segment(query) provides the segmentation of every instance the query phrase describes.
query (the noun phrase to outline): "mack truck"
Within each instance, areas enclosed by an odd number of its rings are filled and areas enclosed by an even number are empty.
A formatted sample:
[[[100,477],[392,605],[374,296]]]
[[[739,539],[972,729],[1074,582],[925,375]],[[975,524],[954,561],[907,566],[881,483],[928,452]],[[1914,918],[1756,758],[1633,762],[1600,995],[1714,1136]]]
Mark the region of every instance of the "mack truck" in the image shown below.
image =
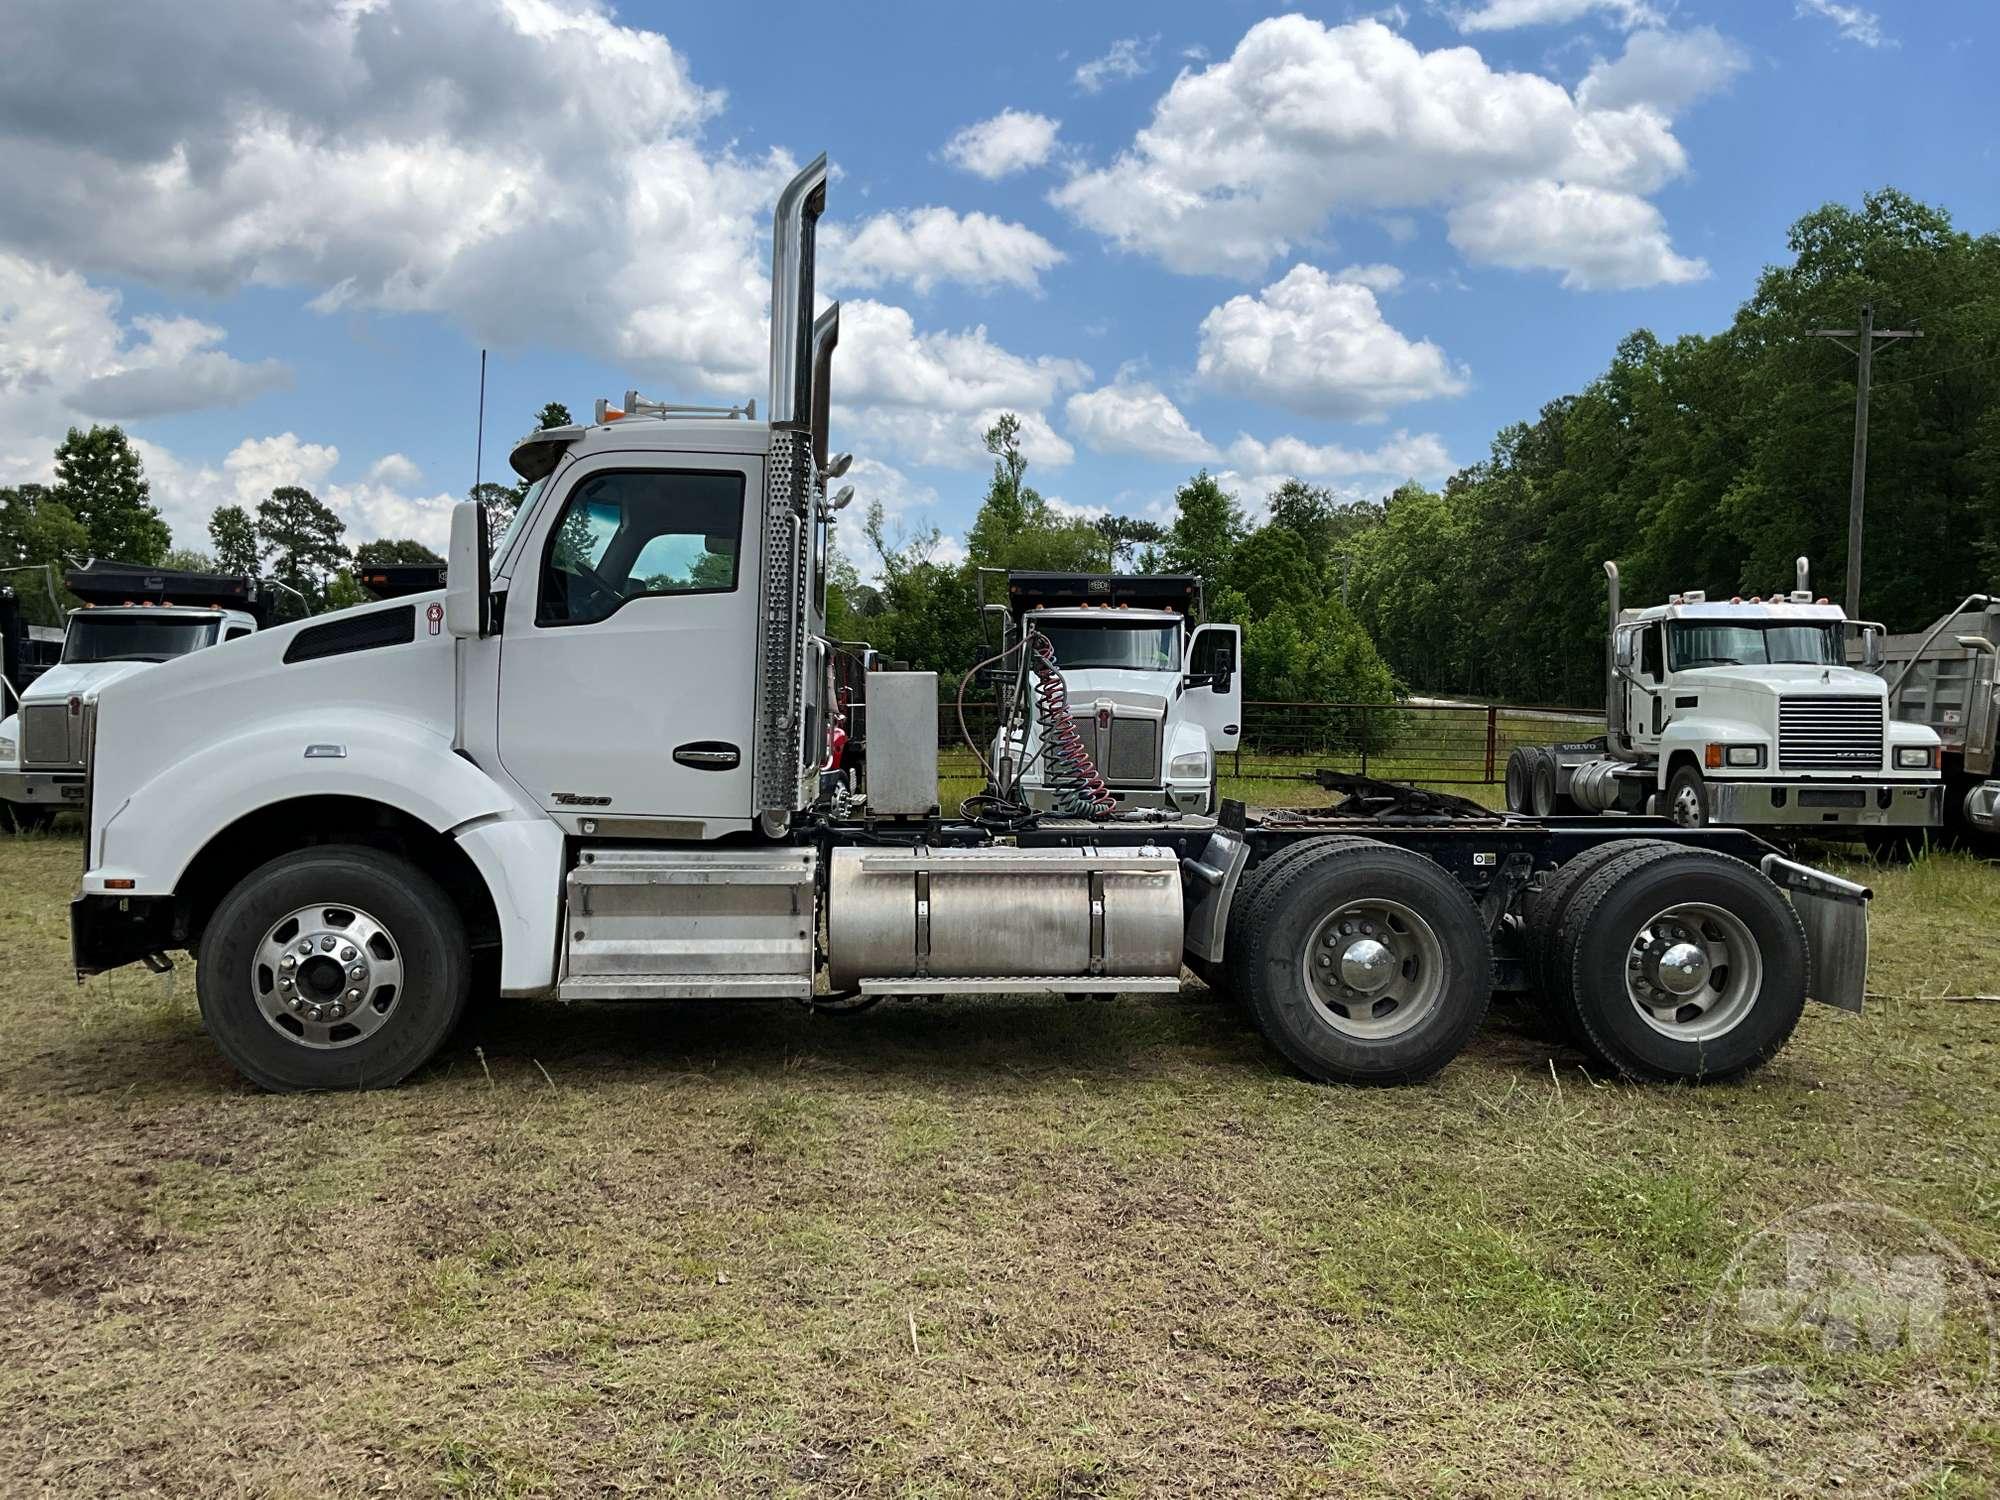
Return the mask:
[[[938,806],[936,676],[871,665],[861,767],[830,770],[836,687],[824,610],[830,477],[848,462],[826,448],[838,303],[814,318],[814,240],[828,185],[822,156],[783,189],[774,212],[768,405],[600,404],[591,422],[532,432],[510,454],[528,492],[497,543],[471,501],[453,511],[445,588],[264,630],[223,650],[196,651],[84,694],[77,733],[88,767],[88,828],[70,932],[78,976],[192,954],[205,1029],[243,1076],[274,1091],[394,1085],[437,1053],[473,1001],[493,994],[632,1004],[787,1002],[848,1015],[883,997],[1177,992],[1188,968],[1246,1008],[1276,1053],[1312,1080],[1411,1083],[1443,1069],[1481,1026],[1494,990],[1539,990],[1603,1066],[1641,1078],[1717,1080],[1753,1069],[1783,1047],[1809,998],[1854,1010],[1863,994],[1869,889],[1791,860],[1742,830],[1516,817],[1443,795],[1328,774],[1326,807],[1257,811],[1231,799],[1214,814],[1096,808],[1082,814]]]
[[[1592,740],[1516,748],[1508,755],[1506,806],[1542,815],[1659,813],[1683,828],[1728,824],[1847,836],[1908,836],[1939,826],[1943,802],[1939,735],[1926,725],[1890,718],[1888,689],[1876,672],[1884,631],[1880,623],[1849,620],[1841,607],[1811,593],[1808,559],[1795,562],[1795,588],[1771,596],[1713,598],[1696,589],[1671,595],[1663,606],[1623,610],[1617,564],[1605,562],[1609,613],[1605,670],[1606,735]],[[1850,643],[1864,656],[1861,667],[1847,664]]]
[[[1960,836],[2000,836],[2000,765],[1996,765],[1996,745],[2000,740],[2000,605],[1992,595],[1974,592],[1922,632],[1886,636],[1872,669],[1886,681],[1889,702],[1896,717],[1928,726],[1939,736],[1946,833]]]
[[[65,585],[82,603],[67,613],[59,659],[10,696],[15,710],[0,721],[0,810],[19,828],[44,826],[65,808],[81,808],[85,799],[85,748],[82,736],[84,702],[109,683],[187,654],[250,635],[270,618],[271,595],[256,577],[150,569],[94,560],[65,574]]]
[[[1089,574],[983,569],[976,574],[982,619],[998,617],[1003,650],[991,661],[1015,660],[1016,671],[1002,674],[999,722],[985,758],[995,791],[1040,812],[1058,811],[1062,758],[1082,754],[1092,762],[1113,809],[1151,808],[1208,815],[1217,809],[1219,756],[1238,747],[1242,712],[1240,626],[1202,622],[1202,583],[1190,576]],[[1018,659],[1031,641],[1046,647],[1041,655],[1058,676],[1075,736],[1067,740],[1053,732],[1049,707],[1056,685],[1050,673]],[[987,579],[994,576],[1005,598],[987,600]]]

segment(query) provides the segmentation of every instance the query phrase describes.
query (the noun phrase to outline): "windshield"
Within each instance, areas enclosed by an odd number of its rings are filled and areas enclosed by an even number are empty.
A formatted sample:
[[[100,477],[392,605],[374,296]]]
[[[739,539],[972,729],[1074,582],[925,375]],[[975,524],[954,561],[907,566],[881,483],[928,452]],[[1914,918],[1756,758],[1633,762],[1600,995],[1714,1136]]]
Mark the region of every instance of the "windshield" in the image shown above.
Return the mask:
[[[211,645],[216,641],[220,620],[212,618],[85,613],[71,618],[61,661],[70,664],[122,661],[164,661]]]
[[[1778,664],[1843,665],[1838,626],[1791,623],[1756,624],[1675,622],[1670,629],[1671,668],[1676,670],[1715,665],[1757,665]]]
[[[497,573],[506,561],[509,551],[517,539],[526,518],[531,512],[547,484],[549,475],[531,484],[515,505],[503,531],[489,549],[489,574]],[[489,526],[493,517],[489,510]]]
[[[1180,632],[1177,626],[1143,622],[1128,623],[1109,620],[1102,623],[1066,624],[1036,622],[1036,628],[1051,641],[1058,666],[1065,669],[1090,668],[1119,668],[1150,671],[1179,671],[1180,659]]]

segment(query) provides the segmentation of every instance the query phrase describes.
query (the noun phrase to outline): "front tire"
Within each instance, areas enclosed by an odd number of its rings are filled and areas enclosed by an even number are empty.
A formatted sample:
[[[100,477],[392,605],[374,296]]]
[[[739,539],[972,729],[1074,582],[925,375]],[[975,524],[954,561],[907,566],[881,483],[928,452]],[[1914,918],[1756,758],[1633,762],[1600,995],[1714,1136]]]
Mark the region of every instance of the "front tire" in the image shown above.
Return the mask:
[[[197,985],[203,1021],[225,1055],[254,1084],[278,1092],[390,1087],[429,1060],[452,1032],[467,1003],[472,965],[462,918],[431,876],[399,856],[357,846],[322,846],[278,857],[246,876],[219,904],[201,936]]]
[[[1709,822],[1709,805],[1704,778],[1696,767],[1684,764],[1673,773],[1665,793],[1665,813],[1677,825],[1688,828],[1706,827]]]

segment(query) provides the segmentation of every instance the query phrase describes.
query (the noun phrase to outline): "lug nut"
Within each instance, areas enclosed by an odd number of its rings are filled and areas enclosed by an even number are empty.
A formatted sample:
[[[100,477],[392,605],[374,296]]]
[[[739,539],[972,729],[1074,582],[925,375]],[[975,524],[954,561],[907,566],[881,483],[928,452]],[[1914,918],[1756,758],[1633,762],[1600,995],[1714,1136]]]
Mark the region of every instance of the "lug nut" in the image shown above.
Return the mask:
[[[320,947],[323,952],[332,952],[337,945],[337,939],[330,935],[323,937],[320,941]]]
[[[286,954],[281,961],[281,969],[288,972],[296,967],[296,958],[289,954]]]
[[[359,989],[351,989],[347,991],[347,998],[350,1003],[354,1003],[359,1001],[361,997],[361,993]]]
[[[357,951],[353,946],[349,946],[342,949],[340,955],[342,961],[351,963],[357,958]]]
[[[355,964],[349,971],[349,977],[355,980],[359,980],[363,978],[365,972],[362,966]]]
[[[1319,954],[1316,959],[1317,966],[1324,969],[1330,969],[1332,966],[1332,960],[1330,956],[1325,954]]]
[[[328,1008],[328,1014],[331,1019],[337,1020],[343,1017],[346,1012],[343,1006],[336,1004]]]
[[[284,978],[279,981],[279,986],[282,991],[291,992],[294,988],[293,981],[288,978]]]
[[[301,941],[298,952],[302,956],[309,956],[313,950],[310,940]]]
[[[317,1004],[309,1007],[308,1012],[310,1019],[314,1021],[320,1021],[323,1017],[322,1009]]]

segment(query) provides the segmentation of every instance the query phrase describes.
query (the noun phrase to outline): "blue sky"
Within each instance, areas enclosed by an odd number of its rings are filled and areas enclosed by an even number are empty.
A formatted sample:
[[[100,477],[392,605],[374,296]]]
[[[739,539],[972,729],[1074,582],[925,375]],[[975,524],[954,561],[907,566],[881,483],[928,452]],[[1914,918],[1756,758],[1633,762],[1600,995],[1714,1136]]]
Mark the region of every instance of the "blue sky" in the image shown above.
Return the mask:
[[[0,83],[0,481],[38,477],[68,423],[118,419],[139,439],[178,541],[194,545],[210,508],[303,481],[342,511],[354,541],[385,533],[441,540],[448,501],[472,481],[478,348],[490,346],[487,472],[545,399],[585,412],[598,394],[763,400],[768,203],[789,172],[823,148],[834,161],[822,290],[844,301],[834,444],[862,456],[853,478],[909,527],[962,533],[985,482],[978,428],[1003,407],[1029,418],[1032,479],[1067,505],[1157,514],[1195,466],[1226,474],[1249,506],[1289,473],[1365,496],[1478,459],[1496,429],[1591,378],[1634,326],[1669,335],[1722,327],[1799,213],[1889,183],[1946,207],[1965,229],[1991,230],[2000,196],[1992,73],[2000,10],[1983,0],[1866,6],[1841,0],[1492,0],[1271,11],[1244,5],[892,5],[834,20],[824,7],[593,6],[582,0],[221,0],[203,23],[31,1]]]

